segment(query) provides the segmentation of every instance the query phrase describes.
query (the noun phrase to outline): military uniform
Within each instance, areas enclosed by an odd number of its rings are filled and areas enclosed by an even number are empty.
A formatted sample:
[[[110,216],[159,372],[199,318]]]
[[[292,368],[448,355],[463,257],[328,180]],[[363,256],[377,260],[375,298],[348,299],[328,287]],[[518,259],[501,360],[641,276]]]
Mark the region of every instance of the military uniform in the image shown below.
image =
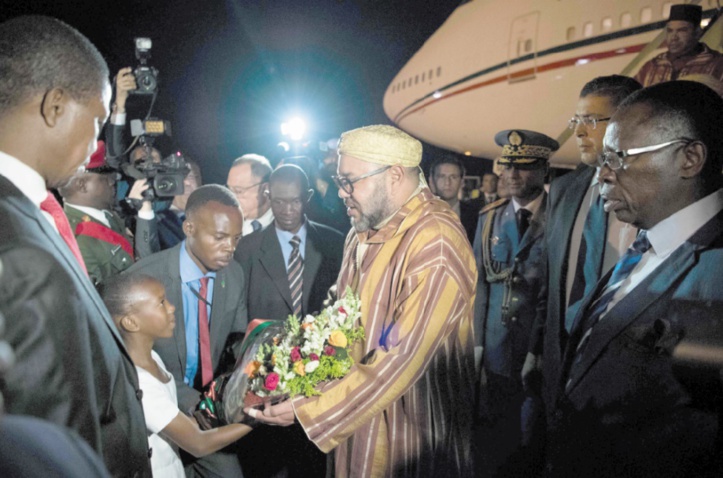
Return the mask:
[[[134,254],[131,239],[125,235],[123,221],[116,213],[106,214],[110,224],[110,228],[80,210],[66,204],[64,208],[72,229],[75,233],[78,244],[92,282],[96,285],[130,267],[134,262]]]
[[[475,307],[475,328],[476,346],[482,348],[482,371],[476,436],[477,454],[477,474],[485,476],[527,476],[533,474],[533,453],[520,453],[528,421],[521,421],[521,410],[526,398],[520,376],[528,349],[540,292],[545,283],[545,268],[544,239],[546,196],[544,189],[544,174],[538,174],[546,168],[549,155],[558,148],[557,142],[542,134],[524,130],[511,130],[498,133],[494,139],[504,149],[498,163],[521,172],[513,172],[525,186],[517,186],[520,201],[516,204],[514,193],[512,198],[499,200],[484,207],[480,213],[473,247],[479,271]],[[523,170],[536,170],[536,174],[521,180]],[[533,197],[538,188],[542,191]]]

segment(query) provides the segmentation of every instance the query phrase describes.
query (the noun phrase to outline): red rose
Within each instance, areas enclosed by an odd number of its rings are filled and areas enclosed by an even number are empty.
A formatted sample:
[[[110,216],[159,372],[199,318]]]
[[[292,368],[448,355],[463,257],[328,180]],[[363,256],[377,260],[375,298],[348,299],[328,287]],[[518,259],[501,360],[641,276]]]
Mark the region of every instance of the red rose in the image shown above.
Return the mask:
[[[335,349],[333,346],[329,345],[326,345],[324,349],[324,354],[328,356],[332,356],[335,355]]]
[[[311,353],[309,357],[311,361],[317,361],[319,360],[319,356],[317,354],[313,353]]]
[[[338,312],[345,315],[349,315],[348,314],[344,308],[343,306],[341,307],[339,307]]]
[[[276,372],[272,372],[267,375],[267,376],[265,380],[264,386],[267,390],[272,391],[276,389],[279,381],[279,376]]]
[[[290,356],[292,362],[296,362],[302,359],[299,346],[295,346],[291,351]]]

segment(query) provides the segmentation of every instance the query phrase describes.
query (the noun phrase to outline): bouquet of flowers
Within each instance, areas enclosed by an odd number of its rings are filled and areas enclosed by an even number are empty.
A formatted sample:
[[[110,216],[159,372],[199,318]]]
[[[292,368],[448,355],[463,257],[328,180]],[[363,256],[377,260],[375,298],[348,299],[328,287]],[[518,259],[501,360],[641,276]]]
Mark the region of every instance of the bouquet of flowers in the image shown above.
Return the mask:
[[[355,363],[349,353],[352,344],[364,338],[364,328],[355,325],[361,315],[359,298],[348,287],[344,297],[315,315],[308,315],[301,320],[292,315],[284,322],[270,320],[252,322],[248,329],[234,371],[213,381],[198,408],[216,425],[244,421],[243,408],[264,402],[274,403],[296,395],[312,396],[321,394],[315,387],[322,382],[344,377]]]

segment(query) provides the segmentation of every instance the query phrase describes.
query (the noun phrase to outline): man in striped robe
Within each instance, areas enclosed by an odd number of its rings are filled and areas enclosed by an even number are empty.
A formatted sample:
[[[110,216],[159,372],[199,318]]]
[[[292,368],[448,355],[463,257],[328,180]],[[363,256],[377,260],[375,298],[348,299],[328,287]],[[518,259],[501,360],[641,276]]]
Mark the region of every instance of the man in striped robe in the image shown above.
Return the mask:
[[[360,296],[366,339],[351,351],[356,364],[345,378],[322,385],[323,396],[296,399],[250,414],[266,424],[287,425],[298,420],[311,440],[324,452],[334,451],[335,476],[471,476],[471,429],[474,375],[472,315],[477,273],[472,251],[457,216],[444,201],[434,198],[420,174],[421,143],[392,126],[369,126],[345,133],[340,140],[338,175],[334,178],[354,228],[347,237],[337,290],[343,293],[347,286]]]

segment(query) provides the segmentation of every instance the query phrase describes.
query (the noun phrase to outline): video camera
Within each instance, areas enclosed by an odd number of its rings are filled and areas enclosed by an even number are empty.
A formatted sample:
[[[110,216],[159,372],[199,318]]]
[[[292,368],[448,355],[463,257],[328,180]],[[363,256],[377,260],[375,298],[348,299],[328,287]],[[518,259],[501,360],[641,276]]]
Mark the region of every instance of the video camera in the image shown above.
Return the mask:
[[[184,190],[183,180],[190,171],[190,167],[180,151],[163,158],[153,157],[152,152],[152,144],[155,137],[163,135],[170,135],[170,124],[166,121],[155,119],[131,120],[131,135],[139,138],[139,142],[143,150],[143,155],[139,158],[132,158],[129,162],[122,165],[123,173],[136,179],[148,179],[150,187],[144,194],[146,198],[151,200],[161,197],[170,197],[183,194]]]
[[[135,51],[136,57],[140,63],[133,72],[136,79],[137,89],[129,91],[131,94],[146,95],[156,93],[158,85],[158,70],[146,64],[151,55],[152,42],[150,38],[135,38]]]

